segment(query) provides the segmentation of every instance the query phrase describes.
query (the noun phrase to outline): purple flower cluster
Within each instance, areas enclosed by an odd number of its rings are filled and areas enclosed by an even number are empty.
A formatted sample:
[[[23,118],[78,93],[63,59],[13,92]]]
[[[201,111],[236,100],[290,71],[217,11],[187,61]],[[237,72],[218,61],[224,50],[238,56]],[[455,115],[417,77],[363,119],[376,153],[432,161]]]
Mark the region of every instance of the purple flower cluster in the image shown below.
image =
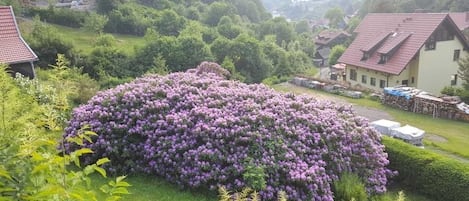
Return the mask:
[[[65,137],[77,135],[81,127],[88,125],[99,135],[94,143],[85,145],[95,151],[94,155],[84,159],[89,162],[104,157],[111,158],[111,163],[106,168],[112,172],[143,172],[161,176],[184,187],[215,189],[219,186],[224,186],[229,190],[238,190],[253,183],[246,178],[260,178],[266,184],[260,192],[261,200],[274,200],[278,191],[285,191],[291,200],[306,200],[333,201],[331,184],[343,172],[353,172],[363,178],[369,193],[380,193],[386,191],[385,187],[390,171],[385,167],[388,163],[387,156],[376,131],[369,126],[366,120],[355,115],[350,107],[341,106],[325,101],[319,101],[310,97],[279,93],[262,85],[249,85],[234,81],[225,80],[213,74],[187,72],[170,74],[166,76],[151,75],[97,94],[86,104],[75,109],[69,125],[66,129]],[[254,170],[262,169],[262,174],[246,177],[248,166],[255,166]],[[75,149],[71,144],[64,145],[68,151]]]

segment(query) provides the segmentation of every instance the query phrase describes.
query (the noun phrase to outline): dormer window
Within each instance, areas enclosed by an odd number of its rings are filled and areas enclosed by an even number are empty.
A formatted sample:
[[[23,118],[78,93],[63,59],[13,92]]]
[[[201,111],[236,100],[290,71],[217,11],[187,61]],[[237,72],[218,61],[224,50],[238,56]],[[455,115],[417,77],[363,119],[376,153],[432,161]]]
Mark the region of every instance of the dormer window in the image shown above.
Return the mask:
[[[389,57],[389,56],[385,54],[381,54],[380,58],[380,62],[379,60],[378,64],[384,64],[388,61]]]
[[[371,56],[369,52],[363,52],[363,56],[361,60],[362,61],[364,61],[370,58],[370,56]]]

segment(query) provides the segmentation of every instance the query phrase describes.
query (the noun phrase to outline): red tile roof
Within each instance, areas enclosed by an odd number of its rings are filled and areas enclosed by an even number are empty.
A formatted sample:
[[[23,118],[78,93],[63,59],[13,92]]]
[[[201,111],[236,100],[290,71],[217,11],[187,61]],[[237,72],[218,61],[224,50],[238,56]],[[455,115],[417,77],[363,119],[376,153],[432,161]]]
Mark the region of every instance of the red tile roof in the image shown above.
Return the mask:
[[[370,51],[375,48],[387,38],[391,33],[389,32],[383,32],[376,36],[377,37],[369,38],[372,40],[368,40],[367,44],[361,48],[360,49],[361,51],[366,52]]]
[[[9,6],[0,6],[0,63],[10,64],[28,62],[37,60],[37,56],[35,54],[25,42],[21,36],[17,27],[12,8]]]
[[[408,38],[413,34],[409,33],[394,33],[387,39],[386,44],[381,47],[377,52],[383,54],[388,54],[390,53],[397,48]]]
[[[339,59],[339,62],[347,64],[396,75],[400,74],[412,59],[424,45],[426,41],[441,23],[447,20],[456,30],[457,28],[453,21],[449,18],[447,13],[371,13],[366,16],[355,31],[357,34],[356,38]],[[380,56],[376,51],[372,53],[368,59],[362,61],[363,55],[362,49],[367,47],[375,39],[380,37],[383,33],[409,35],[400,45],[393,55],[385,64],[377,64],[380,60]],[[388,37],[380,47],[382,52],[388,51],[387,49],[400,44],[395,44],[398,40]],[[457,30],[457,36],[460,40],[464,40],[462,34]]]
[[[343,31],[337,30],[325,30],[321,32],[320,32],[316,38],[315,43],[317,44],[324,45],[328,45],[330,42],[338,37],[342,36],[347,37],[349,36],[349,34]]]
[[[459,13],[449,13],[450,16],[453,20],[460,30],[465,30],[463,29],[469,28],[469,12],[461,12]]]

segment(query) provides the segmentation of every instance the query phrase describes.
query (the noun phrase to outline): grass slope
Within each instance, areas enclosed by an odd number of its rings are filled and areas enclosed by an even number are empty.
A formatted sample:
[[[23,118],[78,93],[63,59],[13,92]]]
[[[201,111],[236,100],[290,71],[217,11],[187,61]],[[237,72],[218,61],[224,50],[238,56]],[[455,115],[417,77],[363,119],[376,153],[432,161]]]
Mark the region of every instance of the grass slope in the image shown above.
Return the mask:
[[[130,176],[124,180],[133,186],[128,187],[128,189],[131,194],[123,196],[122,200],[127,201],[127,200],[136,201],[217,201],[217,195],[204,192],[199,192],[184,190],[181,189],[176,186],[165,181],[164,180],[154,176],[148,176],[138,175],[136,176]],[[99,175],[92,175],[93,184],[93,188],[99,191],[100,186],[104,184],[108,179],[104,179]],[[104,200],[104,195],[98,195],[98,200]]]
[[[138,176],[130,176],[124,180],[133,186],[127,188],[131,194],[123,196],[122,200],[125,201],[218,201],[217,195],[213,193],[189,191],[180,189],[176,186],[154,176],[146,176],[140,175]],[[401,189],[397,186],[392,186],[389,190],[380,200],[397,200],[398,194]],[[406,201],[433,201],[429,199],[411,192],[404,191],[406,199]],[[103,178],[99,175],[93,175],[92,178],[94,182],[92,187],[97,190],[108,180]],[[104,200],[104,195],[98,195],[98,200]]]
[[[273,86],[274,89],[284,92],[290,92],[298,94],[304,94],[314,96],[321,96],[322,98],[331,99],[334,101],[345,101],[357,105],[379,109],[389,113],[394,119],[394,120],[399,122],[403,125],[408,124],[423,129],[429,134],[440,136],[441,139],[432,138],[431,135],[426,135],[424,142],[426,146],[430,146],[430,148],[436,148],[446,152],[452,153],[465,158],[469,159],[469,133],[469,123],[443,119],[435,119],[430,116],[405,111],[396,109],[383,105],[379,102],[368,99],[353,99],[324,92],[291,85],[280,85],[282,84]]]
[[[53,27],[65,38],[73,43],[75,48],[80,51],[88,55],[92,50],[98,34],[90,32],[84,29],[73,28],[54,24],[48,24]],[[140,47],[144,45],[145,41],[143,37],[128,35],[116,34],[112,34],[115,38],[117,42],[116,47],[126,53],[131,54],[135,53],[135,47]],[[33,22],[31,20],[23,19],[19,21],[19,26],[23,35],[28,34],[31,30],[32,24]]]

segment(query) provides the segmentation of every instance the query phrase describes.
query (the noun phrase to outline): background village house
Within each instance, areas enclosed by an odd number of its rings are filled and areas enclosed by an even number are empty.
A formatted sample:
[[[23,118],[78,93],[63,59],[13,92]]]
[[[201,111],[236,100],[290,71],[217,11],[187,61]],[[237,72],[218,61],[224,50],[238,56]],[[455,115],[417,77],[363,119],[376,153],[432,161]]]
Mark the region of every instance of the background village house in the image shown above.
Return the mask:
[[[321,32],[316,36],[315,41],[316,49],[317,49],[313,60],[316,66],[321,67],[330,65],[328,63],[329,56],[332,48],[333,47],[339,44],[343,44],[350,36],[349,34],[344,31],[340,30],[335,30],[329,29]]]
[[[18,28],[14,14],[12,6],[0,6],[0,63],[7,64],[12,74],[19,73],[30,78],[35,78],[34,66],[33,62],[38,60],[38,57],[36,55],[26,43],[22,37]]]
[[[347,81],[354,86],[359,85],[363,87],[379,91],[386,87],[401,85],[415,87],[438,95],[445,86],[462,86],[462,80],[458,79],[458,59],[468,56],[469,44],[461,30],[468,27],[469,19],[469,13],[380,13],[373,13],[366,16],[354,32],[357,34],[356,38],[340,58],[339,62],[346,64]]]

